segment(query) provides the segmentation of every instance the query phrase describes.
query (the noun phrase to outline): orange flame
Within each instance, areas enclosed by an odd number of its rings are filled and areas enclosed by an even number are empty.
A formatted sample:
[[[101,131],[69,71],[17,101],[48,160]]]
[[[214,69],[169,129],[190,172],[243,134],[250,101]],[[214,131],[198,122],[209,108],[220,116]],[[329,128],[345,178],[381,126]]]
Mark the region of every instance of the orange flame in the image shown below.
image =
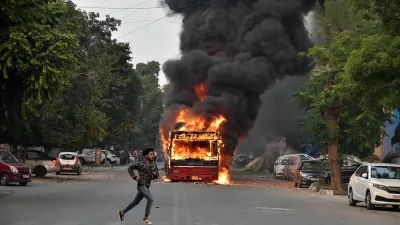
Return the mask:
[[[163,176],[159,179],[165,182],[170,182],[171,180],[166,177],[167,176]]]
[[[230,177],[228,169],[224,167],[220,167],[218,175],[218,180],[216,182],[217,184],[226,185],[230,184]]]
[[[198,115],[193,114],[192,112],[187,109],[183,109],[179,111],[177,118],[175,122],[177,123],[180,122],[184,122],[185,124],[184,126],[179,129],[180,130],[184,131],[185,130],[189,130],[208,131],[217,131],[222,123],[226,121],[226,120],[223,116],[219,115],[218,115],[213,121],[209,122],[204,118]]]
[[[204,99],[207,95],[207,89],[205,83],[201,83],[197,85],[194,88],[194,90],[197,96],[200,100],[201,101],[205,100]]]
[[[214,160],[222,161],[219,151],[214,151],[215,147],[214,145],[217,144],[220,150],[224,146],[223,142],[218,138],[215,137],[216,143],[212,137],[209,141],[197,141],[199,140],[191,141],[175,140],[171,143],[165,132],[165,127],[160,129],[161,140],[164,146],[164,151],[168,149],[168,146],[172,148],[169,156],[172,159],[182,160],[187,159]],[[171,121],[171,124],[176,124],[182,122],[182,127],[178,128],[181,131],[203,131],[216,132],[220,130],[221,124],[225,122],[226,118],[220,114],[210,120],[200,115],[196,114],[189,108],[182,108],[177,112],[175,121]],[[228,169],[223,165],[219,167],[217,184],[230,184],[230,178]],[[207,88],[204,82],[194,86],[194,91],[200,101],[203,101],[207,95]],[[168,145],[172,144],[172,146]]]

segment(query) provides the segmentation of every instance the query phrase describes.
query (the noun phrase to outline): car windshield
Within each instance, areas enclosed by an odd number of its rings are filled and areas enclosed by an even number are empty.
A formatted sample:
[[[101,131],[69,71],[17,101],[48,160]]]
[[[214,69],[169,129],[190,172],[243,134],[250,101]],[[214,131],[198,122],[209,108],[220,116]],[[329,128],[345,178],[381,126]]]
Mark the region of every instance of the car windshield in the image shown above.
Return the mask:
[[[322,163],[316,162],[303,162],[302,164],[302,168],[300,169],[305,170],[323,170],[323,168],[321,164]]]
[[[18,163],[19,161],[9,152],[0,152],[0,161],[4,162],[5,163]]]
[[[75,154],[61,154],[60,157],[60,159],[65,160],[74,160],[76,156]]]
[[[400,179],[400,167],[392,166],[375,166],[371,167],[371,176],[372,178],[381,179]]]

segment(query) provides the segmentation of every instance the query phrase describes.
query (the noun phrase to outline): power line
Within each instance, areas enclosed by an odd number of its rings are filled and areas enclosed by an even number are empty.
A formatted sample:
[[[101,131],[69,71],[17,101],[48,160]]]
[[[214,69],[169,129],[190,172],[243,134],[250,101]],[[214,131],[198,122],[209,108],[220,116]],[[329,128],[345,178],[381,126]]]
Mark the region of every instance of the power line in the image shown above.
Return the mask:
[[[164,7],[157,6],[155,7],[90,7],[78,6],[78,8],[89,9],[113,9],[117,10],[119,9],[120,11],[130,9],[151,9],[162,8],[166,8]]]
[[[105,7],[87,6],[78,6],[78,8],[97,9],[107,9],[124,10],[133,9],[140,10],[151,9],[168,8],[168,6],[161,6],[143,7]],[[222,1],[223,0],[205,0],[207,1],[191,3],[180,5],[176,5],[176,7],[186,7],[188,6],[201,4],[217,2]]]
[[[131,6],[132,7],[140,6],[141,5],[145,4],[149,2],[156,1],[154,0],[149,0],[145,2],[144,2]],[[120,12],[125,10],[127,9],[120,9],[120,10],[113,12],[108,13],[106,14],[111,14]]]
[[[122,18],[121,20],[123,20],[131,16],[140,10],[138,9],[134,11],[128,15]],[[147,3],[151,1],[154,1],[152,0],[148,1],[144,3]]]
[[[143,22],[154,21],[158,19],[149,19],[147,20],[140,20],[136,21],[124,22],[120,24],[130,24]]]
[[[133,30],[118,37],[117,38],[117,39],[133,33],[144,28],[153,24],[161,20],[166,18],[170,15],[174,14],[175,13],[170,13],[165,16],[161,17],[157,19],[155,19],[151,22],[143,26]],[[221,0],[204,0],[206,1],[193,3],[182,5],[180,5],[184,7],[193,5],[209,3],[223,1]],[[166,8],[164,7],[159,7],[162,8]],[[136,22],[135,20],[134,22]]]
[[[133,30],[118,37],[116,38],[118,39],[125,36],[133,33],[144,28],[153,24],[159,21],[168,17],[168,16],[173,14],[174,13],[171,13],[167,14],[167,15],[154,20],[154,21],[151,22],[146,24],[146,25],[143,26]]]

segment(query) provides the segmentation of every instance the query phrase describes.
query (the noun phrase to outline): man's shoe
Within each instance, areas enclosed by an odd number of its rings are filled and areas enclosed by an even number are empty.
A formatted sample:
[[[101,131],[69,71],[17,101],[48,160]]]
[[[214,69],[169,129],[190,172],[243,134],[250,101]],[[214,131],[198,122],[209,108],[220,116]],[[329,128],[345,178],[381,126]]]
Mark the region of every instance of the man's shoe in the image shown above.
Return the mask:
[[[121,224],[123,224],[124,218],[123,212],[122,211],[118,211],[118,213]]]
[[[146,224],[152,224],[152,223],[149,219],[145,219],[142,221]]]

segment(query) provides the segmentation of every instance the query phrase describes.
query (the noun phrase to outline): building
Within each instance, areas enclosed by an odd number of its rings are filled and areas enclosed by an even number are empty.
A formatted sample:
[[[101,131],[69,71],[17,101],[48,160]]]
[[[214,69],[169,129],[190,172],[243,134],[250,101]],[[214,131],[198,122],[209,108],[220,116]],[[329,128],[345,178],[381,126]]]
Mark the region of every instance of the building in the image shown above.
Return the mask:
[[[377,147],[375,150],[375,154],[381,159],[382,159],[391,152],[400,151],[400,146],[398,145],[393,145],[392,147],[391,140],[391,139],[394,135],[395,130],[398,125],[400,122],[400,114],[399,110],[395,110],[393,113],[393,124],[391,124],[387,123],[385,127],[385,131],[387,135],[382,137],[382,142],[381,146]]]

